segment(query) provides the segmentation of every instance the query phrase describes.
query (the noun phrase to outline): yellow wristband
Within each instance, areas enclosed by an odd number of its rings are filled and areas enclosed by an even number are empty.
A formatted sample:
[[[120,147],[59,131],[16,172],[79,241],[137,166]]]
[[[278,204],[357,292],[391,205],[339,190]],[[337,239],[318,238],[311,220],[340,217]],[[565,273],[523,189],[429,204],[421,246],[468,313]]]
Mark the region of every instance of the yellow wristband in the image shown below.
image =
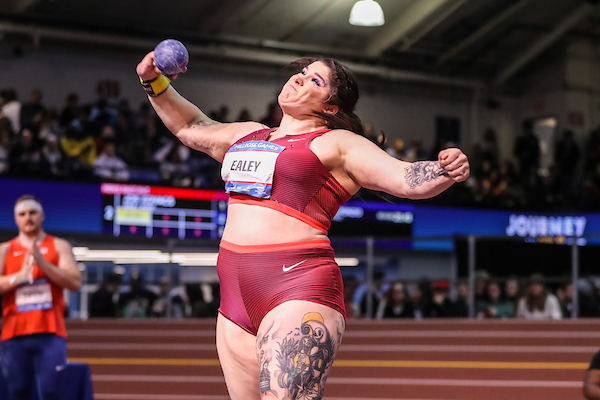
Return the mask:
[[[154,97],[159,95],[166,91],[170,84],[170,79],[165,76],[161,74],[156,77],[156,78],[149,81],[143,81],[140,77],[140,81],[146,92],[150,96]]]

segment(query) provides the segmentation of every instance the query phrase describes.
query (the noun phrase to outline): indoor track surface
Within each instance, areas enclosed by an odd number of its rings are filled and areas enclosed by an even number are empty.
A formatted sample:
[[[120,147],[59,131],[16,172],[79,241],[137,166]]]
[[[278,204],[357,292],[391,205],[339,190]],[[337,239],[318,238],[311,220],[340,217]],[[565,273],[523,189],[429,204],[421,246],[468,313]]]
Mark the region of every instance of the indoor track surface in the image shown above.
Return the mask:
[[[600,320],[568,320],[556,322],[449,320],[387,321],[348,320],[346,333],[327,383],[324,400],[356,399],[405,400],[565,400],[583,399],[581,392],[583,376],[593,355],[600,347]],[[211,320],[139,320],[68,321],[68,348],[70,361],[90,363],[96,400],[229,400],[219,365],[215,345],[215,322]]]

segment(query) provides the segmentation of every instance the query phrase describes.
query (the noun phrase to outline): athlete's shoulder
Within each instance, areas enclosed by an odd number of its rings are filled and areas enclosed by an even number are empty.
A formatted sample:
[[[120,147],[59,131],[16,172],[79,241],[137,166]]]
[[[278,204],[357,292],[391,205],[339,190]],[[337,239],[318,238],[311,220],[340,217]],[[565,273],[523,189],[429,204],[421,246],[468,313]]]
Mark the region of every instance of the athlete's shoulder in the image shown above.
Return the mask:
[[[10,245],[10,241],[8,241],[0,243],[0,261],[3,261],[5,258],[8,251]]]
[[[231,125],[235,125],[235,133],[233,138],[235,142],[236,141],[245,137],[251,134],[261,131],[271,129],[265,125],[261,123],[252,121],[247,122],[238,122]]]
[[[58,250],[69,250],[69,252],[72,248],[71,244],[66,239],[55,236],[53,236],[55,248]]]

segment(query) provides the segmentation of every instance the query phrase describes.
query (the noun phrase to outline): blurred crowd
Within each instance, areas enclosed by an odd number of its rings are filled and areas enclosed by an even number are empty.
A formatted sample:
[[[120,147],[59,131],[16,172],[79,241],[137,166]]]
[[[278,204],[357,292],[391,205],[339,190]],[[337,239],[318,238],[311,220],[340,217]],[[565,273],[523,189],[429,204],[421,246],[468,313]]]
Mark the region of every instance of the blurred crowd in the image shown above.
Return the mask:
[[[49,107],[44,104],[42,90],[34,89],[28,99],[21,101],[15,89],[1,89],[0,94],[0,175],[56,179],[112,181],[200,188],[222,189],[218,163],[202,153],[187,148],[168,132],[148,103],[144,101],[135,111],[126,100],[109,101],[102,97],[92,104],[81,104],[77,93],[68,94],[62,107]],[[548,168],[540,168],[541,149],[532,121],[524,121],[521,132],[513,144],[513,153],[502,157],[499,150],[497,135],[493,129],[486,129],[482,142],[465,151],[469,157],[472,173],[468,181],[429,201],[436,204],[504,209],[535,209],[541,211],[591,211],[600,209],[600,128],[589,133],[584,146],[579,145],[571,131],[563,131],[555,143],[553,164]],[[399,138],[382,145],[388,154],[408,162],[435,159],[439,150],[458,145],[440,134],[431,148],[424,148],[420,139]],[[257,120],[270,127],[278,126],[282,112],[274,100],[261,116],[253,116],[247,108],[232,116],[226,104],[210,112],[209,117],[221,122]],[[371,124],[365,123],[366,136],[375,139],[379,136]],[[388,196],[361,191],[359,197]]]
[[[148,102],[143,102],[137,110],[133,110],[127,100],[121,100],[113,104],[102,97],[92,104],[81,104],[77,93],[68,94],[63,107],[59,109],[46,106],[43,101],[43,92],[38,89],[33,90],[28,100],[21,103],[14,89],[0,90],[0,175],[31,178],[110,181],[185,187],[222,189],[218,163],[203,153],[192,150],[180,143],[164,126]],[[220,122],[247,121],[253,118],[245,108],[232,120],[227,106],[222,106],[218,109],[210,112],[210,117]],[[281,118],[280,110],[274,102],[258,120],[269,126],[277,126]]]
[[[470,149],[464,149],[469,158],[472,173],[465,185],[459,185],[451,191],[442,195],[446,204],[459,206],[563,212],[576,211],[596,211],[600,209],[600,127],[594,130],[586,137],[584,146],[580,146],[576,140],[572,131],[564,130],[555,140],[553,149],[546,149],[553,156],[549,166],[542,166],[542,144],[534,131],[534,122],[526,119],[522,125],[522,130],[512,145],[512,153],[507,157],[501,156],[496,132],[490,128],[486,129],[481,143],[477,143]],[[399,138],[386,148],[388,154],[406,161],[417,161],[437,158],[437,153],[444,148],[458,145],[442,137],[438,137],[432,149],[426,151],[418,138],[407,142]]]
[[[88,317],[93,318],[124,318],[135,319],[158,318],[199,318],[216,317],[220,299],[219,283],[211,283],[176,285],[165,275],[156,282],[146,282],[142,274],[137,272],[130,275],[127,281],[123,281],[123,275],[111,272],[107,273],[97,289],[89,295],[88,303]]]
[[[578,318],[600,318],[600,282],[581,279],[575,286],[569,281],[550,281],[540,274],[534,274],[527,278],[516,277],[496,278],[484,270],[478,270],[475,275],[474,294],[474,316],[479,319],[502,319],[519,318],[533,320],[558,320],[572,317],[574,310],[574,290],[578,293]],[[141,273],[132,273],[125,282],[120,274],[107,273],[98,288],[88,296],[88,317],[93,318],[132,318],[136,319],[155,318],[199,318],[216,317],[220,299],[219,283],[172,284],[166,275],[156,282],[145,282]],[[370,289],[365,282],[352,275],[344,277],[344,299],[348,318],[369,318],[384,319],[407,318],[412,319],[447,318],[468,318],[470,296],[468,283],[460,280],[454,284],[443,280],[434,281],[423,279],[415,282],[398,280],[387,281],[383,272],[375,271]]]
[[[549,282],[543,275],[533,274],[529,278],[511,277],[506,279],[494,278],[486,270],[478,270],[475,275],[474,296],[474,317],[481,319],[494,319],[521,318],[535,320],[556,320],[572,317],[574,304],[573,296],[575,289],[578,294],[578,317],[600,317],[600,286],[595,282],[584,280],[578,281],[576,290],[571,282]],[[469,314],[469,287],[467,282],[459,281],[452,288],[448,281],[432,281],[424,279],[417,282],[405,282],[398,280],[391,282],[385,281],[383,272],[375,272],[371,289],[370,314],[368,304],[368,286],[351,276],[344,279],[345,298],[348,317],[373,317],[378,319],[395,318],[467,318]]]

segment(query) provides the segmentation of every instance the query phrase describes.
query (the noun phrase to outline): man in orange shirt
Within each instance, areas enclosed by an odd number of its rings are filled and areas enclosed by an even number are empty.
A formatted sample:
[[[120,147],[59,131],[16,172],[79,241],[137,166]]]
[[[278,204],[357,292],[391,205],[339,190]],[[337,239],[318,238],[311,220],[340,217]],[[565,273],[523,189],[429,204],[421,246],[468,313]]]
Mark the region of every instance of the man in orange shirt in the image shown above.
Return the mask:
[[[0,293],[2,297],[2,331],[0,339],[1,363],[3,374],[8,386],[11,400],[30,400],[32,388],[37,388],[40,400],[59,400],[56,382],[56,374],[63,369],[66,363],[66,333],[64,317],[65,305],[63,294],[64,289],[77,291],[81,283],[81,277],[70,244],[65,240],[45,233],[43,229],[44,212],[40,200],[33,196],[25,195],[16,200],[14,211],[15,221],[19,231],[18,236],[8,242],[0,244]]]

